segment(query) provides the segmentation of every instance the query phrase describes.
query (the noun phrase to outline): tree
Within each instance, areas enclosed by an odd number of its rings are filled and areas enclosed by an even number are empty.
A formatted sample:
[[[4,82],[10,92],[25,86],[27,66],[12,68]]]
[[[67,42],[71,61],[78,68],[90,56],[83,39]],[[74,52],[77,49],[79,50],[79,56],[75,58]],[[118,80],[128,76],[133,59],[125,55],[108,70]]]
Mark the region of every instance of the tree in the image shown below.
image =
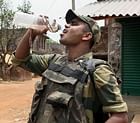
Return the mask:
[[[30,1],[23,0],[23,4],[18,6],[17,8],[19,12],[20,11],[24,13],[32,14],[32,12],[30,10],[32,6],[30,2]]]
[[[12,53],[11,53],[14,49],[15,51],[16,46],[15,42],[18,36],[19,36],[16,32],[14,28],[14,26],[12,26],[12,23],[15,12],[11,9],[10,10],[10,6],[7,1],[6,3],[4,0],[0,0],[0,77],[4,80],[9,80],[8,75],[9,72],[7,71],[9,68],[9,64],[10,58]],[[8,56],[10,57],[7,57]]]

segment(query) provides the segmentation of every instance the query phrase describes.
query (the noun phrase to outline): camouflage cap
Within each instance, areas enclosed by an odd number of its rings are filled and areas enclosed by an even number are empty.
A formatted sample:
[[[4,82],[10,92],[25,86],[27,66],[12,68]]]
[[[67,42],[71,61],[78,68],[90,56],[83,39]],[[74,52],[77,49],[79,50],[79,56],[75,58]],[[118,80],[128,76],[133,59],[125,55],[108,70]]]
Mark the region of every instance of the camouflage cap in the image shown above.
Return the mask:
[[[84,22],[88,25],[94,37],[94,39],[93,37],[94,43],[98,43],[100,39],[101,34],[100,29],[98,25],[95,20],[90,17],[77,14],[73,11],[74,10],[69,9],[66,14],[66,22],[69,23],[70,23],[71,20],[75,18],[78,18]]]

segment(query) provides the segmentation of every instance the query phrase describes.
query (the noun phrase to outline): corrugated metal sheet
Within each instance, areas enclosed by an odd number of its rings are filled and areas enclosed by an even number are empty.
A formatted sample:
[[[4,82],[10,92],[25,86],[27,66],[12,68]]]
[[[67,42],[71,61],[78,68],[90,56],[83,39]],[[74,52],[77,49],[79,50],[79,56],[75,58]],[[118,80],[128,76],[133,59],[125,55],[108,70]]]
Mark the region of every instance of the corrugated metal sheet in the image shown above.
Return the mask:
[[[121,65],[122,79],[123,81],[122,86],[122,90],[123,94],[127,94],[133,96],[131,95],[139,96],[140,94],[140,60],[140,18],[138,19],[132,18],[130,19],[126,19],[122,21],[123,31],[122,39],[123,39],[122,46],[122,48],[123,46],[121,55],[122,53],[121,61],[122,59]]]
[[[91,3],[75,11],[78,12],[80,14],[84,15],[88,15],[92,17],[99,17],[103,16],[101,17],[110,16],[140,16],[140,0],[106,0],[108,1],[97,2]]]

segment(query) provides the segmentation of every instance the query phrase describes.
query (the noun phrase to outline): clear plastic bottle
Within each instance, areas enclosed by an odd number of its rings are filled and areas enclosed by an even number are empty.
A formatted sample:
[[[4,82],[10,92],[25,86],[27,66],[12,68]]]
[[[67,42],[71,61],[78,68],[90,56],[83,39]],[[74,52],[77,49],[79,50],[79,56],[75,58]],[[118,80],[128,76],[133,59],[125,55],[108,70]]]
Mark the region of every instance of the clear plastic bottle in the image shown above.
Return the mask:
[[[56,31],[60,30],[60,26],[61,25],[57,24],[56,19],[51,19],[47,16],[39,15],[34,15],[20,12],[16,12],[14,16],[13,23],[15,26],[19,27],[23,27],[28,28],[30,25],[35,24],[43,25],[44,24],[48,26],[50,32],[58,32]]]
[[[49,29],[47,33],[45,34],[36,36],[36,37],[33,42],[32,39],[29,40],[31,52],[33,52],[31,51],[35,49],[39,50],[40,49],[39,47],[39,43],[40,45],[43,44],[48,37],[55,41],[56,40],[55,36],[56,38],[56,35],[59,35],[55,32],[57,32],[61,29],[59,23],[58,25],[55,19],[51,19],[47,16],[39,15],[34,15],[20,12],[16,12],[14,16],[13,22],[13,26],[14,24],[17,28],[20,27],[18,28],[22,27],[27,28],[31,26],[33,24],[44,25],[44,24],[48,26]],[[33,43],[34,41],[34,45]]]
[[[40,18],[41,19],[39,16],[31,15],[33,14],[28,14],[20,12],[16,12],[14,16],[13,23],[15,26],[19,27],[23,27],[28,28],[30,25],[35,24],[36,24],[38,19]]]

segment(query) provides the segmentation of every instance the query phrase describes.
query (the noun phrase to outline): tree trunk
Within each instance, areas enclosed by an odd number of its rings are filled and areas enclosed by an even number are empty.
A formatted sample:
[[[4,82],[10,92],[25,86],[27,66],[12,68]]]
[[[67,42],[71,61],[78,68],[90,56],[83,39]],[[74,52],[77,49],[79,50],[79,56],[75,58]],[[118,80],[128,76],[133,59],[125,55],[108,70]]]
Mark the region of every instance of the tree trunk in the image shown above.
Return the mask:
[[[10,73],[11,75],[10,71],[9,67],[11,67],[6,64],[3,64],[2,67],[1,71],[2,75],[1,77],[3,81],[10,81]]]

